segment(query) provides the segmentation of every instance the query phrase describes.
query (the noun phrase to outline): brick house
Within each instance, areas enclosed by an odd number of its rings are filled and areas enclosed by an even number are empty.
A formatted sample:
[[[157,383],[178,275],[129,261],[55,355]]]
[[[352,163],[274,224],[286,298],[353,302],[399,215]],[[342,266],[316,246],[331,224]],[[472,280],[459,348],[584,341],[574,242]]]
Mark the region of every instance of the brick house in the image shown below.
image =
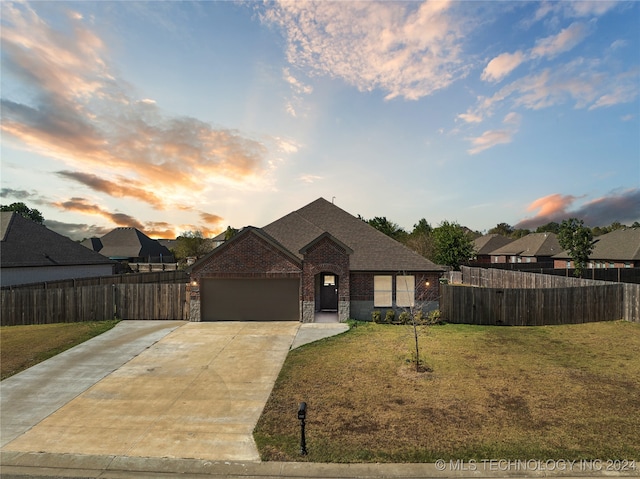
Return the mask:
[[[487,234],[475,239],[473,243],[475,254],[475,258],[474,262],[480,264],[488,264],[492,262],[491,254],[496,250],[505,246],[514,241],[514,240],[499,234]]]
[[[445,270],[324,199],[321,198],[261,228],[246,227],[191,267],[191,321],[247,320],[296,320],[313,323],[317,312],[335,312],[337,320],[355,319],[370,320],[373,310],[399,309],[432,300],[429,308],[436,308],[440,276]]]
[[[552,257],[562,251],[557,238],[557,234],[545,232],[546,233],[531,233],[490,252],[491,263],[553,263]]]
[[[587,264],[587,268],[636,268],[640,267],[640,228],[623,228],[594,238],[593,249]],[[574,264],[567,251],[563,251],[553,257],[554,263],[554,267],[559,269],[570,268],[574,268]]]

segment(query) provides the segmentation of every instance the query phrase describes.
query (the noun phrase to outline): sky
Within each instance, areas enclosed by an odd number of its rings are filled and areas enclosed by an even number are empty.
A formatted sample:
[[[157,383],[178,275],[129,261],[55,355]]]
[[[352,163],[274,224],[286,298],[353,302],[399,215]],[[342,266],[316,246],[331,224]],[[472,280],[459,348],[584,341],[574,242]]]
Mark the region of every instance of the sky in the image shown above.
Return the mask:
[[[576,216],[592,227],[640,220],[640,2],[572,1],[277,2],[167,1],[1,2],[1,203],[22,202],[42,213],[49,228],[77,240],[105,234],[118,226],[135,227],[154,238],[173,238],[189,230],[212,236],[230,227],[263,226],[322,197],[354,215],[385,217],[410,231],[423,217],[434,227],[447,220],[483,233],[500,223],[528,229]]]

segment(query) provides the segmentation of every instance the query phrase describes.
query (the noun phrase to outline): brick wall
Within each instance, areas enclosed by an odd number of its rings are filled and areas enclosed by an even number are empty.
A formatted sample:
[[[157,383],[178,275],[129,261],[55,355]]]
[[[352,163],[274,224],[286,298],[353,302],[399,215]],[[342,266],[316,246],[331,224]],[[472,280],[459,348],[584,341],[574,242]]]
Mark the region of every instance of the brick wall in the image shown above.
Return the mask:
[[[325,272],[332,273],[338,276],[338,301],[349,301],[350,295],[349,260],[349,256],[345,249],[330,239],[325,237],[319,241],[305,252],[304,258],[302,278],[302,293],[304,301],[315,301],[315,276],[320,273]]]
[[[192,279],[199,282],[202,278],[215,277],[220,278],[243,277],[299,277],[301,272],[301,264],[296,264],[293,259],[253,233],[248,233],[218,250],[215,250],[207,262],[193,269],[191,275]]]

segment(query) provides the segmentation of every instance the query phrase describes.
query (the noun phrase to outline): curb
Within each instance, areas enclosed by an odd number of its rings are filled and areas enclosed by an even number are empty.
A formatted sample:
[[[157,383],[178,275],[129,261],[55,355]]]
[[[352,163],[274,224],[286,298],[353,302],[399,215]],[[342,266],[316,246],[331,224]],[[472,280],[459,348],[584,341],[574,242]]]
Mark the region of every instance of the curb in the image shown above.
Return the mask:
[[[498,465],[483,464],[479,462],[472,468],[469,463],[460,467],[460,462],[419,464],[392,464],[368,463],[346,464],[291,462],[234,462],[168,458],[152,458],[121,456],[102,456],[63,454],[10,452],[4,451],[0,453],[1,475],[3,479],[25,478],[38,479],[61,478],[110,479],[171,477],[179,476],[183,479],[218,477],[244,479],[263,477],[295,479],[346,478],[372,479],[376,478],[401,479],[432,478],[519,478],[556,477],[561,478],[640,477],[640,470],[618,471],[606,469],[606,461],[590,462],[588,467],[568,467],[566,463],[562,470],[550,470],[544,467],[526,471],[504,467],[500,471]]]

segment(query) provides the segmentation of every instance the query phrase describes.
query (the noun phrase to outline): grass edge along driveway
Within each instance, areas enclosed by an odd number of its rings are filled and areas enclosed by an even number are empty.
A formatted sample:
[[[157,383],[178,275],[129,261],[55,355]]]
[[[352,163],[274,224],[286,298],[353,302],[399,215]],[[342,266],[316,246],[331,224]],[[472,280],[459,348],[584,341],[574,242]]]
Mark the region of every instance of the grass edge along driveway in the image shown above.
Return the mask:
[[[416,373],[410,361],[413,336],[407,326],[360,323],[343,335],[320,341],[290,352],[253,435],[263,460],[327,462],[432,462],[438,459],[522,459],[619,459],[640,460],[640,324],[619,321],[575,325],[532,327],[503,327],[456,325],[432,326],[424,329],[420,338],[424,359],[432,372]],[[300,401],[308,402],[306,433],[309,456],[300,456],[300,426],[295,412]]]
[[[15,374],[88,340],[113,328],[120,321],[114,320],[88,322],[62,323],[35,325],[0,326],[0,367],[1,381]]]

